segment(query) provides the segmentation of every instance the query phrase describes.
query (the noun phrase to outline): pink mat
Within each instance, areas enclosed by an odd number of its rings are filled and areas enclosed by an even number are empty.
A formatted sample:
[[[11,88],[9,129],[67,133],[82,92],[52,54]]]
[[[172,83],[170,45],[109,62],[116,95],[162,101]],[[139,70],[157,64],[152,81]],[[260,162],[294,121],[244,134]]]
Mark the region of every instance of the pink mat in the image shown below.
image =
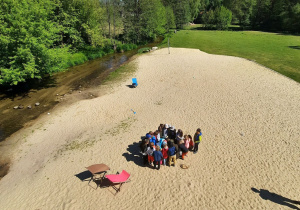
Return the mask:
[[[130,176],[129,172],[128,174],[124,169],[120,174],[116,174],[106,175],[106,178],[110,180],[111,182],[115,183],[119,183],[126,182]]]

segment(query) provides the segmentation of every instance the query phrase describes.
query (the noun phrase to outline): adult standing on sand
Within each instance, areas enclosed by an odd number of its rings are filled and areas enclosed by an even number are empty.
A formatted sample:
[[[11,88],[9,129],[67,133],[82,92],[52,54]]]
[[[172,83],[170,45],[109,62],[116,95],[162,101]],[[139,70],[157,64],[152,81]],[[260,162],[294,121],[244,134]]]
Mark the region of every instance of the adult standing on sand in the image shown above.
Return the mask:
[[[198,146],[202,139],[202,133],[200,128],[199,127],[196,131],[195,135],[194,136],[194,143],[195,141],[194,148],[194,153],[195,155],[198,151]]]

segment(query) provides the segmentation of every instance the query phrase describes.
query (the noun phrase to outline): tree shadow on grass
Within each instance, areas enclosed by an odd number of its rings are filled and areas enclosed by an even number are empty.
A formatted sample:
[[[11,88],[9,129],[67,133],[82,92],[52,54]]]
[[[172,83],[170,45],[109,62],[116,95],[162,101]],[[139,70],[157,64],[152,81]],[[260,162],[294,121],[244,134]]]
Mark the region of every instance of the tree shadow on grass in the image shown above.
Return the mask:
[[[258,190],[258,189],[252,187],[251,190],[256,193],[259,193],[259,195],[262,199],[267,200],[269,200],[280,205],[286,206],[293,209],[300,209],[296,206],[292,204],[295,204],[300,205],[300,201],[297,201],[289,199],[275,193],[269,192],[268,190],[262,189]]]
[[[300,46],[287,46],[292,49],[300,50]]]

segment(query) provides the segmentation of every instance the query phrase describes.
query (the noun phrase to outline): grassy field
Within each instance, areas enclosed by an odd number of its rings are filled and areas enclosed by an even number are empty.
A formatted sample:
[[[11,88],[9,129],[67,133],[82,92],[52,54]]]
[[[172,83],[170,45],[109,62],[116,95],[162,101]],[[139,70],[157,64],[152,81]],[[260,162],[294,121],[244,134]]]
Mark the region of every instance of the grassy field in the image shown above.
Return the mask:
[[[300,83],[300,36],[286,35],[254,31],[215,31],[195,30],[195,28],[200,26],[195,26],[188,30],[182,30],[173,35],[170,41],[171,47],[192,48],[200,49],[202,51],[212,54],[228,55],[246,58],[255,61],[280,73]],[[167,46],[167,39],[162,44],[163,48]]]

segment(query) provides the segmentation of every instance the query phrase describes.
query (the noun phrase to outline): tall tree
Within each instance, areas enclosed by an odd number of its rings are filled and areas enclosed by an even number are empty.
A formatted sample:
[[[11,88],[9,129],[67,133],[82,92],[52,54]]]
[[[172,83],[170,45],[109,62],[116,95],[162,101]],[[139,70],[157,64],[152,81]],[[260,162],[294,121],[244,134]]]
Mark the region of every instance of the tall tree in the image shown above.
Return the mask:
[[[167,23],[165,7],[163,5],[160,0],[143,0],[145,1],[141,1],[141,12],[140,19],[141,31],[142,39],[146,40],[150,40],[150,41],[155,39],[157,35],[162,35],[166,32],[165,27]]]
[[[123,9],[124,7],[123,14],[124,36],[124,41],[137,43],[140,41],[141,35],[140,17],[141,13],[140,1],[138,0],[123,0]]]
[[[16,85],[20,82],[24,82],[26,79],[33,78],[40,78],[41,75],[51,72],[51,50],[50,50],[59,39],[59,35],[60,28],[56,22],[52,21],[56,19],[53,11],[56,6],[56,2],[49,0],[40,1],[28,0],[17,1],[7,0],[3,0],[0,6],[0,61],[0,84],[7,84]]]
[[[175,22],[175,18],[173,10],[171,6],[167,6],[165,10],[166,10],[166,29],[168,33],[171,28],[175,28],[176,26]]]

